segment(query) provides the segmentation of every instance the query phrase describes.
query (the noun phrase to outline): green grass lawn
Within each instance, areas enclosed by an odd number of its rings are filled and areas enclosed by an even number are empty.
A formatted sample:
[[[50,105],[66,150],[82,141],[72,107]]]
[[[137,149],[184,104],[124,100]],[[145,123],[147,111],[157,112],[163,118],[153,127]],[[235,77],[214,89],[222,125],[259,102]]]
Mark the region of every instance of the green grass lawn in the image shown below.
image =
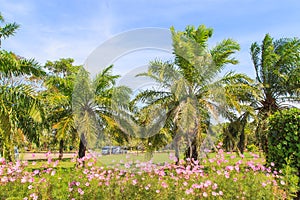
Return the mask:
[[[131,162],[129,163],[145,162],[150,160],[150,158],[148,154],[139,152],[139,153],[134,152],[134,153],[123,154],[101,155],[97,158],[97,166],[114,167],[114,166],[123,167],[125,163]],[[166,162],[170,163],[172,162],[169,157],[170,153],[174,153],[172,151],[170,152],[159,152],[153,153],[153,157],[151,159],[153,163],[158,164],[163,164]],[[225,154],[225,159],[229,161],[229,163],[224,163],[227,165],[234,165],[237,161],[241,159],[236,153],[232,153],[230,154]],[[28,168],[30,168],[35,169],[40,168],[47,164],[47,161],[43,160],[38,160],[34,161],[30,161],[29,164]],[[58,166],[61,168],[70,168],[75,167],[76,162],[75,164],[73,161],[72,163],[70,159],[66,158],[66,159],[61,160]],[[250,160],[254,157],[249,153],[245,151],[243,160]],[[216,153],[209,153],[208,155],[208,159],[210,158],[214,158],[216,155]],[[262,157],[263,158],[259,158],[255,161],[262,163],[264,163],[264,158]],[[181,159],[183,159],[183,154],[180,155]],[[32,163],[36,163],[33,166]],[[236,158],[231,158],[232,156]]]

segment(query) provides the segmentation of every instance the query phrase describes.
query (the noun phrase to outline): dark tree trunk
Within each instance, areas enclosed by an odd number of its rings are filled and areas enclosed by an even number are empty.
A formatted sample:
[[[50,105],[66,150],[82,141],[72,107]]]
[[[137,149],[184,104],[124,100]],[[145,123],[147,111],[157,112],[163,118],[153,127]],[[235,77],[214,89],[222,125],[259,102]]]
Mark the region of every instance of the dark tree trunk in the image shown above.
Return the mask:
[[[244,127],[243,127],[240,134],[240,138],[238,144],[239,145],[237,145],[240,152],[242,155],[244,153],[245,145],[245,138]]]
[[[185,154],[185,158],[187,159],[188,158],[192,160],[190,161],[194,160],[198,160],[197,142],[197,138],[195,137],[194,137],[190,146],[189,144]]]
[[[300,200],[300,189],[299,189],[296,195],[297,195],[295,199],[298,200]],[[300,179],[300,167],[298,167],[298,176]],[[300,181],[298,184],[298,188],[300,188]]]
[[[177,138],[176,138],[174,143],[175,153],[176,161],[176,165],[180,164],[179,163],[179,162],[180,156],[179,158],[180,154],[179,150],[179,146],[178,142],[179,142]]]
[[[79,151],[78,154],[79,158],[83,158],[85,156],[86,148],[86,142],[84,134],[81,134],[79,147]]]
[[[65,140],[61,139],[59,145],[59,158],[57,159],[61,160],[63,157],[64,142],[64,141]]]
[[[13,150],[10,145],[9,146],[7,141],[5,141],[3,146],[3,150],[2,154],[3,154],[2,156],[8,161],[10,161],[8,162],[14,161],[13,158],[13,154],[12,152]]]

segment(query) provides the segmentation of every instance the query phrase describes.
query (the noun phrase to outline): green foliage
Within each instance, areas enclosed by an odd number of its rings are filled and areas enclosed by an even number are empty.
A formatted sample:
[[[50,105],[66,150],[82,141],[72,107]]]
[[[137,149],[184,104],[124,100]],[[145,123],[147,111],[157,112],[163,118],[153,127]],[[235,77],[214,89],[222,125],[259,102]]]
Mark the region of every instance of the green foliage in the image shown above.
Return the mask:
[[[0,26],[0,49],[1,47],[1,40],[2,38],[5,39],[9,37],[14,35],[16,31],[16,30],[21,26],[16,23],[15,22],[11,23],[5,23],[5,21],[4,17],[2,15],[0,11],[0,23],[4,23],[6,24],[3,25],[5,26]]]
[[[296,108],[291,109],[279,111],[269,117],[268,143],[268,147],[267,160],[270,164],[272,161],[278,169],[283,169],[287,172],[287,176],[292,176],[288,178],[293,186],[296,182],[300,180],[295,180],[295,177],[300,176],[300,110]],[[294,170],[294,174],[290,172]]]
[[[254,144],[249,144],[251,145],[247,145],[247,150],[250,152],[258,152],[259,150],[259,148]]]
[[[63,156],[63,150],[65,145],[71,145],[74,141],[76,139],[77,133],[75,126],[74,119],[72,104],[72,96],[77,73],[82,66],[77,66],[73,64],[74,60],[70,58],[63,58],[54,62],[47,61],[44,67],[49,70],[48,75],[45,79],[44,85],[45,83],[46,90],[41,92],[43,99],[44,106],[47,112],[47,120],[43,123],[47,124],[48,130],[48,134],[52,136],[52,140],[54,140],[57,144],[59,141],[59,146],[61,157]]]
[[[252,105],[258,111],[258,117],[256,133],[260,148],[261,147],[267,153],[267,145],[266,120],[273,113],[285,107],[285,101],[299,101],[300,84],[299,80],[300,64],[300,59],[299,55],[300,49],[300,38],[283,38],[276,40],[268,34],[266,34],[261,44],[256,43],[256,42],[251,45],[251,56],[256,73],[256,79],[258,83],[257,87],[261,89],[258,98],[254,98]]]
[[[291,160],[287,159],[286,158],[286,163],[288,164],[284,164],[282,171],[283,175],[283,180],[280,184],[284,186],[282,186],[287,192],[288,190],[291,197],[295,197],[298,195],[296,195],[300,188],[299,183],[300,176],[297,175],[297,169],[296,169],[293,167],[291,167]]]
[[[150,89],[142,92],[136,96],[134,103],[139,101],[147,105],[139,111],[138,118],[140,115],[141,111],[155,109],[159,106],[166,114],[166,123],[163,128],[169,130],[169,137],[175,140],[175,150],[178,143],[184,138],[187,142],[187,152],[186,156],[198,159],[197,153],[200,145],[203,140],[202,136],[206,134],[209,127],[212,116],[216,119],[221,115],[227,118],[233,117],[233,109],[241,111],[246,109],[238,103],[246,98],[246,93],[253,90],[249,83],[253,81],[245,75],[231,72],[218,79],[219,74],[227,64],[237,64],[238,62],[233,56],[240,48],[239,44],[235,41],[231,39],[227,39],[223,40],[211,49],[208,48],[208,43],[213,33],[212,29],[202,25],[196,28],[188,25],[184,31],[177,31],[172,27],[171,29],[175,59],[174,62],[165,62],[158,60],[151,62],[147,73],[140,74],[140,76],[146,76],[151,78],[160,86],[160,90],[156,90]],[[150,118],[141,122],[143,124],[156,120]],[[161,145],[162,143],[156,144]]]
[[[282,168],[286,163],[286,159],[291,160],[290,166],[300,169],[300,110],[295,108],[291,108],[293,109],[284,110],[276,112],[274,115],[270,116],[269,121],[268,139],[268,143],[269,151],[267,155],[268,162],[274,162],[277,168]]]

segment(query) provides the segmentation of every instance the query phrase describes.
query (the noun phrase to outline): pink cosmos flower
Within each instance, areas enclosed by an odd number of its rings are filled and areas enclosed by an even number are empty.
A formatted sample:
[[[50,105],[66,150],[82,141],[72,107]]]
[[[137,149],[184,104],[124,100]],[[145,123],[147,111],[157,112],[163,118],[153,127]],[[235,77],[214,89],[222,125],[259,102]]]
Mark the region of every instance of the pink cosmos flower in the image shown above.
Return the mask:
[[[125,168],[130,168],[130,164],[129,163],[125,163],[124,167],[125,165]]]
[[[205,192],[203,192],[203,197],[207,197],[209,195]]]
[[[193,193],[193,189],[191,188],[187,190],[186,189],[185,193],[188,194],[188,195]]]
[[[229,178],[230,176],[230,174],[226,171],[224,172],[225,178]]]
[[[38,197],[35,193],[31,193],[33,194],[30,194],[30,196],[33,200],[37,200],[38,198]]]
[[[240,169],[238,165],[237,165],[234,167],[237,172],[239,172]]]
[[[8,177],[4,176],[5,177],[1,178],[1,182],[5,183],[8,182]]]
[[[26,183],[27,179],[26,175],[25,177],[24,175],[21,180],[21,183]]]
[[[54,169],[51,173],[51,176],[53,176],[57,173],[56,172]]]
[[[135,185],[137,184],[137,180],[135,178],[133,181],[132,179],[132,184]]]
[[[35,175],[39,174],[39,170],[34,170],[33,174]]]
[[[227,171],[231,171],[235,168],[232,166],[226,166],[225,170],[226,169]]]
[[[78,193],[81,195],[85,194],[84,193],[84,191],[80,188],[78,188]]]
[[[53,164],[53,167],[56,167],[58,165],[59,161],[60,160],[56,160]]]
[[[212,187],[213,190],[215,190],[219,187],[218,186],[215,182]]]
[[[163,188],[167,188],[169,186],[164,182],[163,181],[161,185]]]

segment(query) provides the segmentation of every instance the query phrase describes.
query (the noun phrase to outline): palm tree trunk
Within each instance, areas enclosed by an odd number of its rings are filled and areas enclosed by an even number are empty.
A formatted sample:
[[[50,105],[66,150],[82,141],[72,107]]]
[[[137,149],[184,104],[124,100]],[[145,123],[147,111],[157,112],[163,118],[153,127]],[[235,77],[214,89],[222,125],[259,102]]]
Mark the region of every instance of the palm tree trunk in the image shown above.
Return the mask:
[[[180,157],[179,159],[180,154],[179,149],[179,141],[177,137],[174,142],[175,155],[176,159],[176,165],[180,164],[179,163],[179,161]]]
[[[191,162],[193,160],[195,160],[193,161],[198,160],[197,142],[197,137],[194,137],[191,142],[189,139],[188,144],[189,142],[188,147],[186,151],[185,156],[186,159],[189,158]]]
[[[61,160],[63,157],[64,141],[63,139],[60,140],[59,149],[59,158],[57,159]]]
[[[12,160],[13,162],[12,149],[12,144],[11,146],[9,139],[7,137],[4,139],[3,148],[3,157],[7,160],[11,162]]]
[[[78,154],[79,158],[83,158],[85,155],[86,147],[85,143],[86,144],[85,140],[86,141],[84,134],[81,134],[79,147],[79,151]]]
[[[238,148],[240,153],[243,154],[244,153],[245,143],[245,136],[244,129],[242,129],[240,135],[239,141],[237,145]]]

